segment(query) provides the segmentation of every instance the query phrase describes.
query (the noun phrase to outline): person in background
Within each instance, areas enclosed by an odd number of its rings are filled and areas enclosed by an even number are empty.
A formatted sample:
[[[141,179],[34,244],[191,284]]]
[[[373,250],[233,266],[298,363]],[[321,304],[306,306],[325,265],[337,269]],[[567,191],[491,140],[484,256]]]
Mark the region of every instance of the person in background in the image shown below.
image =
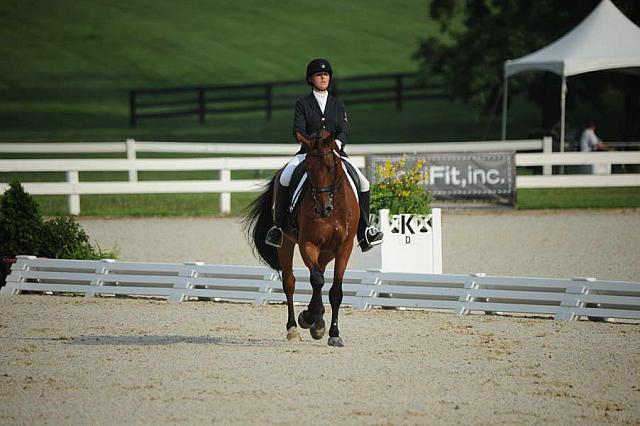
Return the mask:
[[[605,151],[611,151],[612,149],[602,142],[598,137],[595,132],[596,126],[593,121],[588,121],[586,127],[581,136],[580,141],[580,152]]]

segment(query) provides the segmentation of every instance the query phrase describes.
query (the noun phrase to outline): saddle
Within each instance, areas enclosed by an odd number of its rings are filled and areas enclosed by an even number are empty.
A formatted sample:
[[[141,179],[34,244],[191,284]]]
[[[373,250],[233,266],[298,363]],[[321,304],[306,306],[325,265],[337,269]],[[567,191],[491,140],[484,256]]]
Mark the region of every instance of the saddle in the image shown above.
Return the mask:
[[[305,190],[309,185],[307,181],[307,174],[305,166],[305,161],[303,160],[295,169],[292,176],[290,187],[294,191],[290,191],[289,198],[290,196],[288,212],[292,213]],[[354,166],[344,160],[342,163],[343,167],[347,174],[350,183],[358,200],[358,195],[361,190],[361,183]]]

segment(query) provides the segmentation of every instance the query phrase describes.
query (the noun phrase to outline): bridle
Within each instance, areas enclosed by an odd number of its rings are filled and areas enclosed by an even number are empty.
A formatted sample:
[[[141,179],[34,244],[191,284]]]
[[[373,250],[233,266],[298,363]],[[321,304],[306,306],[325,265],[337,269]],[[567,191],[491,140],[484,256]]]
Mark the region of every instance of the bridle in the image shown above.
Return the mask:
[[[333,199],[336,192],[336,189],[339,183],[337,173],[337,162],[334,157],[333,161],[334,163],[332,170],[332,185],[328,187],[324,187],[316,188],[310,180],[309,181],[311,187],[312,193],[314,199],[314,203],[317,203],[316,195],[322,193],[329,193],[330,201],[330,205],[333,209]],[[311,157],[321,158],[327,155],[334,154],[339,155],[332,149],[318,154],[313,154],[307,153],[306,156]]]

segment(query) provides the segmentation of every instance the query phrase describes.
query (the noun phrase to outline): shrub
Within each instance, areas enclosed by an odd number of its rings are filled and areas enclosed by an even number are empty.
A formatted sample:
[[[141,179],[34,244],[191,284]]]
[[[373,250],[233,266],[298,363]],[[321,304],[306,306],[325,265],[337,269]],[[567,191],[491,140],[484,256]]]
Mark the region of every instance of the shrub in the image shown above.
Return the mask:
[[[418,160],[412,169],[405,170],[407,159],[403,158],[396,162],[387,160],[383,166],[378,166],[375,172],[376,176],[371,188],[371,209],[374,213],[381,209],[389,209],[391,214],[411,213],[416,214],[429,214],[431,210],[432,195],[422,183],[429,177],[424,170],[425,160]]]
[[[0,258],[12,258],[19,254],[35,254],[40,252],[40,247],[42,228],[43,224],[38,205],[29,194],[26,193],[18,181],[14,180],[10,183],[10,188],[6,191],[0,199]]]
[[[17,181],[12,181],[9,188],[0,199],[0,258],[13,258],[17,255],[33,255],[42,257],[72,259],[90,259],[113,258],[118,255],[114,252],[103,252],[99,247],[95,248],[90,244],[88,235],[72,217],[59,217],[43,222],[37,203],[32,198]]]

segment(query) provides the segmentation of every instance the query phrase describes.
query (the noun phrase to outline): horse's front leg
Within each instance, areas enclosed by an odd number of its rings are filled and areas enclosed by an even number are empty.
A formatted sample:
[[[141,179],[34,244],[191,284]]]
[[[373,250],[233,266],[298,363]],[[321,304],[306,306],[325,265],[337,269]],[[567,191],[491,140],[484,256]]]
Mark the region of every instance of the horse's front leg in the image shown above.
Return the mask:
[[[300,341],[301,337],[297,329],[297,325],[295,319],[294,306],[295,278],[292,267],[293,261],[293,252],[295,243],[286,238],[284,238],[283,244],[278,253],[280,265],[282,269],[282,277],[283,289],[286,295],[288,311],[288,318],[286,326],[287,330],[287,339],[291,341]]]
[[[335,261],[333,284],[329,293],[329,297],[332,310],[331,315],[331,325],[329,331],[328,345],[332,346],[341,347],[343,346],[343,342],[339,334],[338,319],[339,310],[343,297],[343,292],[342,288],[343,278],[352,249],[353,243],[351,239],[351,243],[342,248]]]
[[[325,324],[323,317],[325,310],[322,300],[322,288],[324,285],[324,266],[319,265],[319,255],[320,251],[314,244],[308,243],[301,247],[302,258],[310,272],[310,282],[313,290],[312,297],[308,306],[308,310],[301,312],[298,318],[298,322],[302,328],[310,328],[310,332],[312,337],[317,340],[322,338],[325,333]]]

